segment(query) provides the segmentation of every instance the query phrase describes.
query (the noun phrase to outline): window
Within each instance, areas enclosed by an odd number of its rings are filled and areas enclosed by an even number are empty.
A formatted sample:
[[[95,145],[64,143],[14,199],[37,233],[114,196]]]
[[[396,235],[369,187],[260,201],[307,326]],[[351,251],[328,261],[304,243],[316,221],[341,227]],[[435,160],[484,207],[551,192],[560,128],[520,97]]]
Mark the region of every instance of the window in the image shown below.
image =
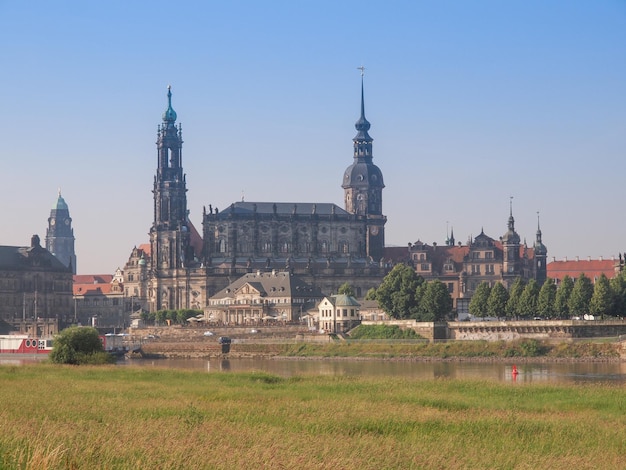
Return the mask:
[[[447,283],[448,292],[451,294],[454,293],[454,283]]]
[[[427,263],[422,263],[420,268],[422,272],[423,271],[429,271],[430,269],[430,265]]]

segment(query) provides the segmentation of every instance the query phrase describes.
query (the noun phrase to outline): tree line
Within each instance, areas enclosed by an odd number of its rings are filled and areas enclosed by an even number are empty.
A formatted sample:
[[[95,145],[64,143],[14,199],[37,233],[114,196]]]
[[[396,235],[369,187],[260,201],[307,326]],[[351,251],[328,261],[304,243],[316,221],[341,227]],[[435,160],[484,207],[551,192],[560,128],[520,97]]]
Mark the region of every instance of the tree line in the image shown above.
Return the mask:
[[[548,319],[565,319],[590,314],[596,317],[619,317],[626,316],[626,271],[609,280],[603,273],[594,283],[583,273],[574,279],[566,275],[558,286],[553,279],[548,278],[541,286],[534,280],[525,281],[518,277],[508,290],[502,283],[498,282],[492,285],[485,281],[478,285],[469,303],[469,313],[477,317],[494,317],[512,319],[525,319],[538,317]],[[393,319],[414,319],[418,321],[439,321],[448,319],[452,315],[453,301],[446,285],[437,280],[427,282],[408,265],[398,264],[385,277],[379,287],[368,290],[366,300],[378,300],[379,306]]]
[[[491,286],[486,281],[479,284],[470,301],[469,313],[477,317],[502,317],[510,319],[519,318],[523,319],[537,317],[548,319],[564,319],[572,317],[581,317],[588,314],[598,317],[620,317],[626,315],[626,273],[621,273],[610,280],[603,274],[594,282],[582,272],[575,280],[566,275],[558,286],[553,279],[548,278],[541,286],[532,279],[525,283],[521,278],[516,279],[508,291],[500,282]]]

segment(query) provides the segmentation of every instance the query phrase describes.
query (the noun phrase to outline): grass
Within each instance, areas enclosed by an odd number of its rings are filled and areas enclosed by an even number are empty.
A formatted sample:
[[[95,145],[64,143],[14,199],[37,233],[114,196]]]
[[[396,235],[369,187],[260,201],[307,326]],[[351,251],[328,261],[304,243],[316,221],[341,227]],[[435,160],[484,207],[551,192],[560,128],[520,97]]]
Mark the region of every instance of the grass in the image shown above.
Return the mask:
[[[311,376],[283,378],[263,373],[204,373],[175,370],[38,364],[16,367],[0,366],[0,469],[165,469],[300,468],[304,469],[445,468],[624,468],[626,464],[625,398],[620,388],[606,384],[577,386],[510,384],[477,381]]]
[[[566,358],[579,359],[583,358],[596,360],[611,359],[617,360],[620,356],[620,343],[581,342],[552,344],[531,339],[525,339],[518,341],[457,341],[438,343],[431,343],[420,341],[382,341],[378,342],[360,341],[339,341],[321,344],[313,343],[302,343],[283,346],[282,350],[276,354],[294,357],[364,357],[389,359],[394,358],[436,358],[440,359],[455,358],[509,358],[514,357],[535,358],[540,357],[561,359]],[[238,344],[232,349],[237,352]]]

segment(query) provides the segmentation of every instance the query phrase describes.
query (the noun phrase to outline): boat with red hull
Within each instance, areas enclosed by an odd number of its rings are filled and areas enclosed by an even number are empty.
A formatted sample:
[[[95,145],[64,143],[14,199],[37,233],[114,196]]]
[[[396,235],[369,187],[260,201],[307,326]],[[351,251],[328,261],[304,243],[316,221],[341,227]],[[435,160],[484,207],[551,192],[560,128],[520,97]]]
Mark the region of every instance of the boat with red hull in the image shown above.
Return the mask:
[[[49,354],[52,350],[52,338],[41,338],[31,337],[27,335],[0,335],[0,354]]]

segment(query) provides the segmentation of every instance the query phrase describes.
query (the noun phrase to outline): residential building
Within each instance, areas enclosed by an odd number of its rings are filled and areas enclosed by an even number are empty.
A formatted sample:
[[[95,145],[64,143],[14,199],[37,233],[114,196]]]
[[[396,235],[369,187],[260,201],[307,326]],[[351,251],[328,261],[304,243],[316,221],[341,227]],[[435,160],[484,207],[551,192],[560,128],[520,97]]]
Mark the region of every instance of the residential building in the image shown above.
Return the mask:
[[[119,267],[114,275],[107,274],[91,275],[74,275],[73,291],[74,301],[74,313],[75,323],[102,328],[124,328],[130,325],[130,315],[134,308],[134,298],[125,296],[123,274]]]
[[[331,295],[324,298],[318,305],[318,318],[320,330],[327,333],[345,333],[357,326],[361,323],[361,318],[359,312],[360,305],[354,297],[346,295]]]

